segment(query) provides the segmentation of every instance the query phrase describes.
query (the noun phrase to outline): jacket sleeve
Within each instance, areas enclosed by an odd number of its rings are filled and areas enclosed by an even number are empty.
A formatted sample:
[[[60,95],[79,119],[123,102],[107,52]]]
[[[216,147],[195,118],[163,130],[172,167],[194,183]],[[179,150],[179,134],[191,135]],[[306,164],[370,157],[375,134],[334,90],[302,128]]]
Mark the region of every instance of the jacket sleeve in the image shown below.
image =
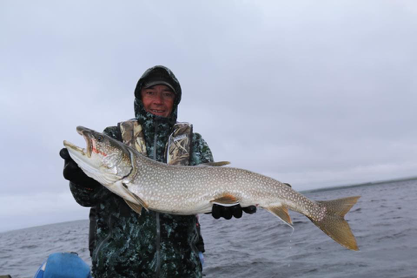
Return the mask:
[[[102,185],[92,188],[90,188],[70,182],[70,189],[73,196],[77,203],[85,207],[91,207],[96,205],[99,200],[103,199],[108,192]],[[116,125],[111,127],[107,127],[103,132],[105,134],[114,138],[118,140],[121,138],[120,130]]]
[[[204,163],[213,162],[213,156],[211,151],[208,145],[201,135],[197,133],[193,133],[192,149],[191,153],[191,157],[190,166],[193,166]]]

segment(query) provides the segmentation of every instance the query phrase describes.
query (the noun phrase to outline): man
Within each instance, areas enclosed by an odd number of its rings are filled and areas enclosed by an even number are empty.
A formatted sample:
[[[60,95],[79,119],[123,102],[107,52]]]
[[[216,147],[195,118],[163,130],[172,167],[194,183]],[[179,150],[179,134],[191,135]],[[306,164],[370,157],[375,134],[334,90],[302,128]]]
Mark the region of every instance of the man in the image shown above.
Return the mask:
[[[124,201],[94,180],[87,177],[69,156],[67,149],[62,149],[60,155],[65,159],[64,177],[70,181],[70,189],[76,201],[83,206],[92,207],[90,215],[90,249],[92,257],[93,277],[202,277],[202,271],[196,244],[199,238],[196,216],[185,216],[165,214],[143,210],[141,216],[128,207]],[[147,70],[138,81],[135,91],[135,100],[134,104],[135,118],[105,129],[104,133],[133,147],[143,154],[158,161],[171,164],[192,166],[213,161],[211,150],[200,134],[192,132],[192,126],[187,123],[177,123],[177,111],[182,95],[180,84],[174,75],[167,67],[156,66]],[[212,212],[213,217],[230,219],[232,215],[238,218],[242,216],[242,209],[239,205],[232,207],[224,207],[215,205]],[[251,214],[257,210],[252,207],[244,210]]]

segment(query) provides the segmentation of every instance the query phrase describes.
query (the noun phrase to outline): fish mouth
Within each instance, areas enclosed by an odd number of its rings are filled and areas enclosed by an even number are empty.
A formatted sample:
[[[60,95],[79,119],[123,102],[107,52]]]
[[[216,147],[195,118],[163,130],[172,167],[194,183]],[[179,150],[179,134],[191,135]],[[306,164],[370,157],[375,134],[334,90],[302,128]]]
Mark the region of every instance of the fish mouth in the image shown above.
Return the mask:
[[[85,149],[77,146],[72,143],[65,140],[64,141],[64,146],[69,149],[75,151],[75,152],[80,154],[89,158],[91,158],[92,151],[93,147],[93,144],[88,134],[89,129],[79,126],[76,129],[79,134],[82,135],[86,142],[86,147]]]

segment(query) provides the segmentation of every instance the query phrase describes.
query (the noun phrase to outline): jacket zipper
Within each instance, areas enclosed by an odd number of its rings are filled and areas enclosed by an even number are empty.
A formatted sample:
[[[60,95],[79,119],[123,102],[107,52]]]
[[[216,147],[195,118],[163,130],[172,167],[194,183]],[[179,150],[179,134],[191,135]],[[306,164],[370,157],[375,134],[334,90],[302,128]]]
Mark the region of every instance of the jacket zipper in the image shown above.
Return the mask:
[[[155,277],[157,278],[160,277],[161,262],[160,253],[160,216],[158,212],[155,212],[156,224],[156,273]],[[158,126],[158,122],[156,122],[155,125],[154,144],[153,152],[153,156],[154,160],[157,160],[157,151],[156,153],[157,145],[157,138]]]
[[[103,245],[110,237],[112,233],[112,218],[110,214],[108,222],[109,230],[108,235],[102,240],[98,246],[94,251],[93,257],[93,261],[96,261],[97,259],[98,254]]]

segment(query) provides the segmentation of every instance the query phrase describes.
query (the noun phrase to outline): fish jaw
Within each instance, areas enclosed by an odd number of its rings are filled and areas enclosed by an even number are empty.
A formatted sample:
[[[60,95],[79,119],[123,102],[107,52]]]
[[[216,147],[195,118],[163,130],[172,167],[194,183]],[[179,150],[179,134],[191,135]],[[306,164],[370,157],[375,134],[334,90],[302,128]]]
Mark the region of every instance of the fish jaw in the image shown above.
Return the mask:
[[[71,157],[78,165],[83,170],[86,175],[100,182],[101,184],[106,185],[111,184],[126,177],[132,170],[132,166],[129,153],[122,144],[115,143],[113,139],[105,135],[84,127],[78,126],[77,131],[86,140],[86,148],[84,149],[73,144],[67,141],[64,141],[64,145],[68,150]]]
[[[89,141],[88,141],[87,148],[88,149],[84,149],[80,147],[75,145],[72,143],[65,140],[64,139],[63,145],[67,148],[71,158],[78,164],[80,163],[78,162],[83,162],[89,164],[93,164],[93,159],[91,153],[91,151],[89,151],[91,145]],[[98,162],[96,159],[96,164],[98,164]]]
[[[102,162],[101,163],[102,158],[97,155],[94,155],[93,150],[94,146],[96,145],[93,140],[92,136],[87,132],[90,131],[86,128],[78,126],[76,130],[81,135],[82,135],[86,143],[86,147],[85,149],[65,140],[64,141],[64,145],[68,150],[71,157],[78,165],[82,169],[87,168],[96,169],[100,169]]]
[[[82,148],[75,145],[67,141],[64,141],[64,145],[68,150],[70,156],[77,164],[87,176],[96,180],[103,184],[105,181],[103,174],[100,170],[101,162],[99,158],[91,153]]]

